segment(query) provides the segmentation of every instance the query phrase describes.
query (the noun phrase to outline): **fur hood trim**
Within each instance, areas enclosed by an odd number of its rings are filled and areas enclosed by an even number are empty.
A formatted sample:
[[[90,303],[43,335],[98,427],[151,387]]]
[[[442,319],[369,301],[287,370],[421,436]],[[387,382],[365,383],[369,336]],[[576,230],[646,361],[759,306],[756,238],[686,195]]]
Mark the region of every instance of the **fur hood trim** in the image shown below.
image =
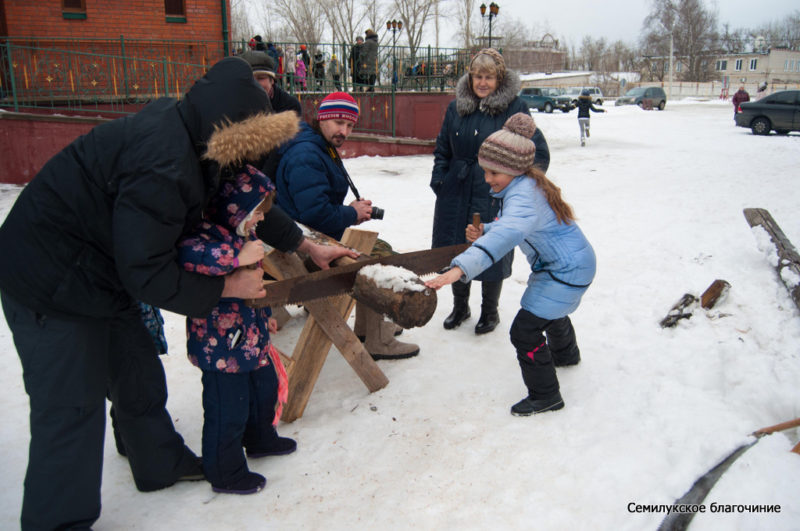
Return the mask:
[[[300,117],[293,111],[287,111],[275,114],[260,113],[239,122],[215,126],[215,130],[207,144],[207,151],[202,157],[217,162],[221,167],[232,166],[237,166],[247,161],[255,161],[295,136],[299,130]]]
[[[515,71],[507,70],[497,90],[485,98],[479,99],[469,87],[469,73],[464,74],[458,81],[456,88],[457,112],[462,116],[469,115],[478,110],[492,116],[503,113],[517,96],[521,86],[521,81]]]

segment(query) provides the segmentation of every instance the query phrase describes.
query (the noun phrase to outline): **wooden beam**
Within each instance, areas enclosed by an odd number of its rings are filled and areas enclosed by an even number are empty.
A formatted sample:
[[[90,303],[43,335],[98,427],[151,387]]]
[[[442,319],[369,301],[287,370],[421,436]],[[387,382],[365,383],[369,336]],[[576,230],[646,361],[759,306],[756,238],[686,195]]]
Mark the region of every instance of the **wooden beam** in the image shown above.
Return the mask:
[[[750,227],[760,226],[768,233],[772,242],[775,246],[778,257],[778,262],[776,269],[779,278],[789,292],[790,296],[798,309],[800,310],[800,284],[797,280],[800,276],[800,256],[795,248],[766,209],[758,208],[747,208],[742,211]]]
[[[289,397],[283,411],[282,420],[290,422],[302,416],[331,346],[335,345],[370,391],[374,392],[388,384],[388,380],[346,323],[355,303],[351,296],[343,295],[338,297],[309,301],[304,304],[310,314],[295,346],[287,372],[289,379]],[[308,274],[301,258],[294,254],[287,254],[272,250],[263,260],[263,267],[270,275],[280,280]],[[347,229],[341,243],[367,255],[371,251],[377,239],[377,233],[373,232]]]

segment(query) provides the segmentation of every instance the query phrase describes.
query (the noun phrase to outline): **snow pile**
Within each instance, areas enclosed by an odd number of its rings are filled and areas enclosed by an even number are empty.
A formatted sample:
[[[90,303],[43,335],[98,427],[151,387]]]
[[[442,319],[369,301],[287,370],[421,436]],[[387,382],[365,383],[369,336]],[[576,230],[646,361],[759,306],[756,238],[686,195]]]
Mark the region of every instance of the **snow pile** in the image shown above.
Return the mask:
[[[390,289],[395,292],[418,291],[424,291],[426,288],[417,275],[411,271],[401,267],[388,265],[377,264],[373,264],[364,267],[359,270],[359,274],[375,282],[378,288],[385,289]]]
[[[297,439],[298,451],[290,456],[248,460],[251,469],[268,477],[267,488],[252,497],[214,494],[207,482],[183,483],[158,492],[140,493],[134,487],[127,460],[117,454],[109,425],[106,434],[102,514],[94,529],[220,531],[247,529],[513,530],[656,530],[666,512],[636,512],[636,505],[669,506],[706,472],[762,428],[800,417],[800,314],[751,233],[742,208],[766,208],[792,243],[800,244],[797,174],[800,134],[757,136],[733,123],[730,103],[668,103],[665,112],[605,104],[606,113],[592,115],[591,138],[581,149],[576,113],[533,113],[547,139],[552,157],[549,173],[577,214],[579,224],[597,253],[599,272],[572,318],[583,360],[578,366],[557,369],[565,409],[528,418],[512,417],[508,408],[526,393],[508,333],[531,270],[519,251],[500,298],[500,325],[492,334],[474,335],[481,298],[480,284],[471,285],[471,318],[454,331],[441,327],[453,304],[451,289],[440,289],[437,309],[427,326],[405,331],[396,339],[420,345],[420,354],[412,359],[377,362],[390,383],[371,394],[335,348],[328,354],[302,418],[278,426],[279,434]],[[744,530],[797,531],[800,520],[800,456],[790,451],[800,438],[800,430],[792,429],[763,438],[732,465],[703,502],[707,511],[694,517],[690,531]],[[429,187],[433,156],[361,157],[344,162],[365,198],[404,214],[403,222],[371,221],[357,227],[377,232],[399,252],[415,251],[430,245],[435,197]],[[5,487],[0,494],[0,529],[18,529],[28,446],[28,399],[11,335],[0,318],[1,387],[0,462]],[[187,444],[199,454],[203,421],[200,372],[186,360],[184,317],[165,313],[169,355],[162,356],[169,387],[168,409]],[[667,330],[657,324],[682,294],[701,292],[717,278],[732,284],[726,299]],[[299,315],[272,337],[282,352],[292,353],[305,325],[305,311],[289,307]],[[777,512],[711,512],[711,504],[781,506]],[[0,185],[0,219],[8,210],[21,188]]]

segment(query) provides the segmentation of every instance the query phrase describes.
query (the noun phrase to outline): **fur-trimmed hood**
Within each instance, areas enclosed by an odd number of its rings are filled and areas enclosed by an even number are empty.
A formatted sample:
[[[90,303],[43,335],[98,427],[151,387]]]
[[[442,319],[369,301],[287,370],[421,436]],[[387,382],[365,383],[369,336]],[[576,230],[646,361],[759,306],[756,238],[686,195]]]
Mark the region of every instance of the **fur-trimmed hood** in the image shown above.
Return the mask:
[[[485,98],[479,99],[471,89],[469,85],[469,73],[464,74],[459,80],[456,86],[457,112],[462,116],[466,116],[478,110],[492,116],[503,113],[517,96],[521,86],[521,82],[517,73],[508,69],[497,90]]]
[[[217,162],[221,167],[232,166],[237,166],[246,161],[255,161],[294,137],[299,131],[300,117],[293,111],[287,111],[275,114],[260,113],[241,121],[216,127],[207,144],[207,150],[203,157]]]

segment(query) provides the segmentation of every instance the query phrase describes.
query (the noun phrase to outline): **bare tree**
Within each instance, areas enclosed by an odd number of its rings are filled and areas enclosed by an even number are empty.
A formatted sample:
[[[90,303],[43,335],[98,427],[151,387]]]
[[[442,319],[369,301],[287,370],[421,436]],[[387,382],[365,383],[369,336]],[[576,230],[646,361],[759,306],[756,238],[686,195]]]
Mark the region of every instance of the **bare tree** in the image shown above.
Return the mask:
[[[793,50],[800,50],[800,9],[789,16],[779,21],[760,26],[748,32],[750,37],[762,36],[766,39],[768,47],[778,47],[787,48]]]
[[[452,18],[458,22],[457,30],[453,35],[462,46],[466,49],[471,49],[474,43],[473,24],[476,13],[477,2],[473,0],[456,0],[453,7],[450,11]]]
[[[246,42],[253,36],[255,32],[249,18],[244,0],[232,0],[230,4],[231,31],[230,32],[232,42]]]
[[[394,6],[404,24],[403,28],[406,34],[410,50],[410,54],[412,59],[417,56],[417,51],[420,45],[426,22],[433,6],[435,0],[394,0]]]
[[[686,66],[681,78],[688,81],[708,81],[713,75],[710,65],[710,55],[717,51],[719,38],[716,30],[717,22],[716,15],[702,6],[700,0],[653,0],[651,12],[644,20],[642,42],[645,55],[665,57],[668,63],[670,36],[673,36],[674,52]],[[663,79],[663,68],[659,67],[662,72],[658,78]]]
[[[354,41],[355,37],[363,33],[362,27],[367,19],[368,11],[367,4],[369,3],[364,0],[319,0],[322,10],[331,29],[333,42],[350,43]]]
[[[321,42],[323,34],[325,18],[320,0],[271,0],[271,5],[275,11],[287,25],[289,32],[299,43],[316,43]]]

